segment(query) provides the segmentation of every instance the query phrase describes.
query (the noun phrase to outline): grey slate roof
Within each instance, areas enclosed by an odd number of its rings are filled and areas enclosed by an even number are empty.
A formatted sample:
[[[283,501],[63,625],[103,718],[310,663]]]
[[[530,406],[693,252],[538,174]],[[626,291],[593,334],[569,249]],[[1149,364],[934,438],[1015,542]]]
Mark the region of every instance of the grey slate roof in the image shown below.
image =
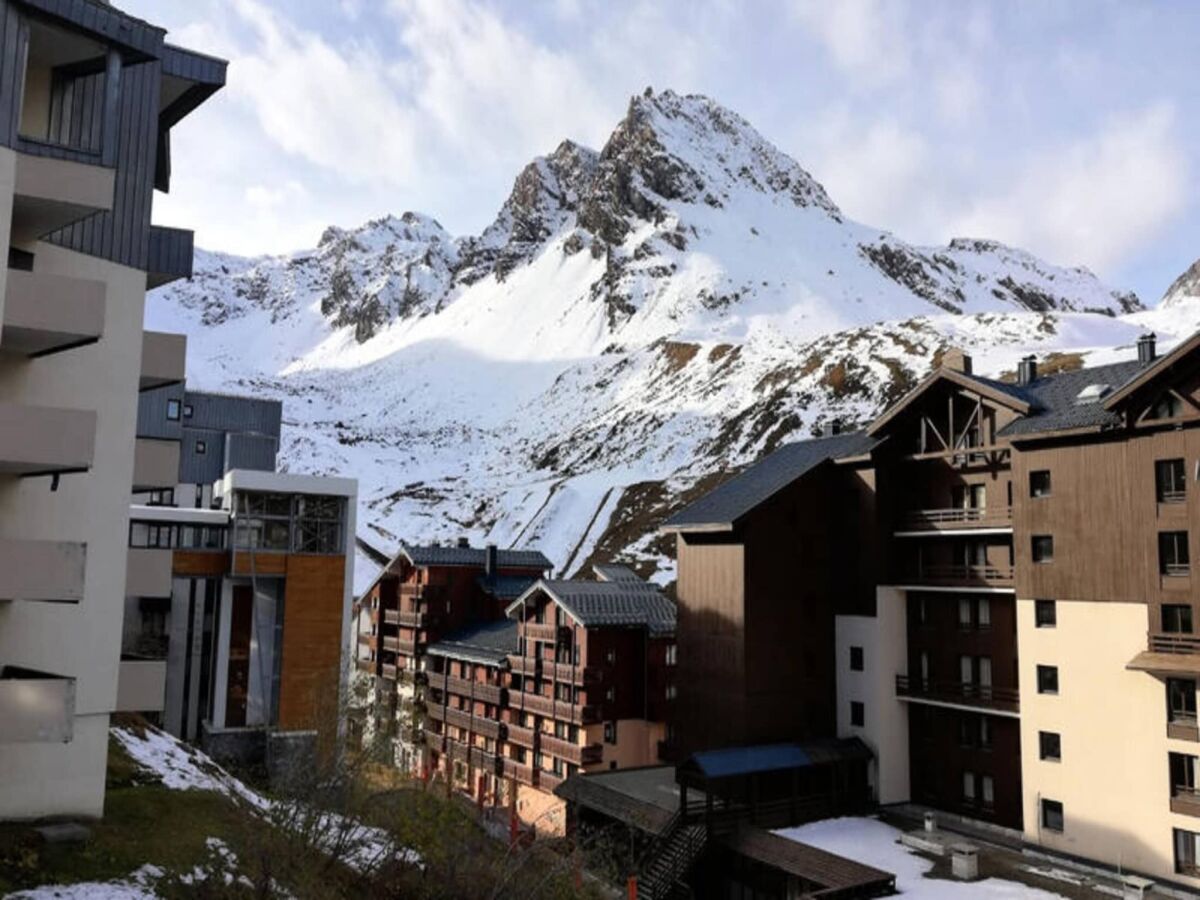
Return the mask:
[[[860,431],[786,444],[672,516],[663,524],[662,528],[683,530],[704,526],[732,526],[737,520],[817,466],[829,460],[861,455],[875,447],[879,442]]]
[[[507,656],[518,652],[518,624],[515,620],[503,619],[496,621],[477,623],[447,635],[444,639],[428,646],[426,653],[498,666],[506,662]]]
[[[483,568],[486,560],[486,552],[484,548],[448,546],[414,546],[403,542],[400,546],[400,552],[415,566],[470,566]],[[539,551],[499,549],[497,559],[497,565],[504,568],[520,568],[544,571],[552,569],[552,563]]]
[[[489,577],[482,575],[477,578],[477,583],[484,592],[503,601],[512,601],[519,597],[539,579],[529,576],[498,575]]]
[[[598,579],[608,582],[640,582],[644,581],[635,572],[626,566],[614,564],[597,564],[592,567]]]
[[[674,633],[676,625],[676,605],[653,584],[642,581],[633,582],[627,581],[615,582],[572,580],[543,580],[537,582],[524,597],[536,590],[543,590],[548,594],[584,627],[647,627],[651,634],[662,635]],[[510,613],[518,606],[515,602],[508,607]]]
[[[1018,437],[1023,435],[1088,427],[1103,427],[1117,424],[1120,420],[1118,414],[1104,409],[1103,398],[1096,402],[1081,404],[1076,402],[1080,392],[1092,384],[1108,384],[1111,393],[1142,372],[1143,366],[1135,360],[1124,362],[1087,368],[1041,377],[1024,386],[1006,385],[1010,390],[1020,391],[1020,396],[1030,404],[1030,412],[1010,423],[998,432],[999,437]],[[989,382],[995,387],[1001,382]]]

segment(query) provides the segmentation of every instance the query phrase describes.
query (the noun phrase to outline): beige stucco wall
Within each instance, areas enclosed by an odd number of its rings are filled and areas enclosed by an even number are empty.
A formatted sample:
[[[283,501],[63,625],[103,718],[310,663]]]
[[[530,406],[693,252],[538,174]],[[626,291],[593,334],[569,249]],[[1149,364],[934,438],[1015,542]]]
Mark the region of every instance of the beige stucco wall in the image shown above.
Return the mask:
[[[1126,664],[1146,647],[1147,607],[1140,603],[1057,602],[1057,626],[1036,628],[1033,599],[1017,600],[1017,619],[1020,654],[1022,779],[1026,839],[1033,844],[1159,877],[1200,886],[1200,880],[1186,879],[1173,873],[1173,827],[1200,832],[1200,819],[1170,813],[1168,753],[1173,750],[1197,755],[1200,745],[1166,738],[1165,682],[1151,675],[1126,669]],[[1060,800],[1064,807],[1064,829],[1061,834],[1041,829],[1040,799]],[[1040,664],[1058,666],[1059,694],[1043,696],[1037,692],[1036,666]],[[1060,733],[1062,762],[1039,760],[1039,730]]]
[[[539,790],[526,785],[518,785],[517,800],[517,813],[520,820],[535,829],[537,833],[553,836],[561,836],[566,834],[566,805],[564,801],[548,791]]]
[[[103,281],[107,286],[107,313],[100,343],[32,361],[0,356],[0,400],[97,411],[93,466],[88,473],[63,476],[58,491],[51,492],[49,478],[0,479],[0,536],[27,539],[79,541],[87,545],[85,597],[77,604],[13,603],[0,605],[0,664],[17,665],[77,678],[74,740],[62,745],[0,745],[0,818],[61,814],[98,816],[102,811],[109,713],[115,708],[125,589],[129,498],[133,464],[145,283],[145,273],[39,242],[36,246],[35,270]]]
[[[581,730],[581,744],[586,746],[597,742],[603,747],[603,757],[601,763],[588,765],[588,770],[609,770],[615,761],[617,768],[652,765],[658,763],[658,742],[666,738],[666,723],[652,722],[641,719],[617,720],[616,727],[617,742],[613,744],[605,742],[603,724],[588,725]]]
[[[895,675],[907,673],[907,636],[904,591],[880,586],[876,598],[876,616],[836,616],[836,661],[838,735],[842,737],[858,736],[876,754],[871,775],[877,798],[881,804],[905,802],[910,799],[908,719],[906,706],[895,696]],[[850,704],[853,700],[864,703],[864,726],[857,727],[850,724]],[[864,664],[862,672],[850,670],[850,649],[853,645],[863,647]]]

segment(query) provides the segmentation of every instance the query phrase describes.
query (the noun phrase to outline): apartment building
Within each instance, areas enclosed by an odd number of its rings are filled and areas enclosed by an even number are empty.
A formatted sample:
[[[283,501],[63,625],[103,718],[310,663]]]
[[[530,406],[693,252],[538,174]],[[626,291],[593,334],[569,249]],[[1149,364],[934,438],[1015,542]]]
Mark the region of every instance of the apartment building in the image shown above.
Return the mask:
[[[180,737],[198,741],[218,754],[257,756],[265,751],[265,727],[274,734],[312,730],[333,723],[344,682],[341,649],[348,645],[351,619],[356,482],[350,479],[275,472],[283,405],[278,401],[194,391],[175,385],[143,393],[139,402],[138,443],[140,459],[172,458],[176,465],[135,480],[134,504],[130,507],[129,562],[123,650],[128,670],[146,672],[141,680],[122,680],[123,707],[160,714],[163,727]]]
[[[82,0],[1,0],[0,5],[0,240],[7,249],[8,265],[0,270],[0,786],[0,818],[102,814],[109,717],[117,709],[129,496],[135,473],[135,427],[138,391],[183,380],[185,339],[142,332],[145,289],[191,273],[192,234],[151,225],[152,192],[170,187],[170,129],[224,84],[226,63],[166,43],[164,31],[108,5]]]
[[[1200,334],[1160,357],[1149,334],[1126,362],[1040,375],[1036,358],[1022,359],[1007,380],[981,378],[962,353],[948,352],[930,376],[862,432],[791,444],[731,480],[665,525],[678,534],[682,709],[751,707],[759,697],[751,663],[737,658],[761,618],[775,622],[779,605],[809,606],[800,584],[832,585],[830,596],[815,603],[810,626],[834,635],[832,663],[820,676],[832,687],[836,735],[861,738],[874,752],[873,789],[880,804],[911,802],[1011,830],[1028,845],[1199,888],[1200,806],[1196,800],[1196,683],[1200,673],[1200,641],[1194,633],[1197,592],[1191,573],[1200,435]],[[792,583],[752,581],[764,517],[781,528],[795,566]],[[824,706],[815,706],[809,723],[782,717],[773,733],[757,728],[752,716],[736,720],[728,743],[794,738],[798,729],[829,728]],[[690,678],[707,658],[688,659],[688,650],[726,645],[733,688]],[[796,521],[828,522],[807,532]]]
[[[430,645],[470,625],[503,619],[505,606],[553,568],[549,560],[538,551],[502,550],[493,545],[476,549],[463,539],[453,546],[404,544],[355,604],[354,649],[356,687],[353,693],[370,713],[352,723],[364,740],[391,740],[393,760],[402,771],[417,773],[425,768],[425,746],[421,728],[422,687],[427,675],[426,653]]]

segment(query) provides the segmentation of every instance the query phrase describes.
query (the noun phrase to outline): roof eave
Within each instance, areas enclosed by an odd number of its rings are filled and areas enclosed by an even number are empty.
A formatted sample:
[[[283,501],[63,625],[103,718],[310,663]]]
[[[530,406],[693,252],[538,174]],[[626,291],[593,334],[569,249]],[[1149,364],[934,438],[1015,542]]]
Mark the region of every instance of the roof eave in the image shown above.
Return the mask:
[[[658,532],[663,533],[711,533],[732,532],[735,527],[734,523],[672,523],[668,521],[659,527]]]
[[[944,379],[953,383],[967,390],[973,391],[990,400],[1023,415],[1027,414],[1031,408],[1029,403],[986,385],[970,376],[943,367],[932,372],[899,401],[867,427],[866,434],[873,437],[884,427],[910,406],[914,401],[937,382]]]
[[[1200,347],[1200,331],[1198,331],[1169,353],[1161,357],[1104,399],[1104,408],[1110,411],[1154,379]]]

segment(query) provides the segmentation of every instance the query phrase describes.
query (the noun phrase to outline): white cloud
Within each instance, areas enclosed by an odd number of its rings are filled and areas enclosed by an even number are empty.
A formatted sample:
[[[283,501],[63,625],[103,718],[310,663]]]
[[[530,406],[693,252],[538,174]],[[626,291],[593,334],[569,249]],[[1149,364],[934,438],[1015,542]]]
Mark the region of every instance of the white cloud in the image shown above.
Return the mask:
[[[878,86],[903,77],[911,68],[911,46],[905,25],[906,6],[897,0],[839,0],[832,3],[821,0],[793,0],[792,9],[797,19],[821,42],[836,66],[866,86]]]
[[[955,234],[993,237],[1025,247],[1047,258],[1064,264],[1083,263],[1102,272],[1113,270],[1149,242],[1186,207],[1188,192],[1188,160],[1176,131],[1176,119],[1172,105],[1162,101],[1136,113],[1113,118],[1095,134],[1044,150],[1021,165],[1010,183],[995,185],[950,224]]]

